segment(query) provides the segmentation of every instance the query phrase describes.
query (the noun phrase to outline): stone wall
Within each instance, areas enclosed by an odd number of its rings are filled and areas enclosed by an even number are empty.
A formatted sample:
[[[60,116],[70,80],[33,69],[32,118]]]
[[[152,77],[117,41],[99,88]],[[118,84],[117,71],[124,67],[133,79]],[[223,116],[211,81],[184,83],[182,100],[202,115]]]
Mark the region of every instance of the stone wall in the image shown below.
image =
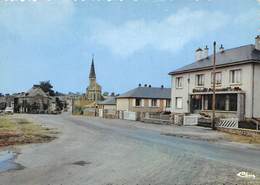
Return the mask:
[[[239,129],[233,128],[229,128],[217,127],[217,130],[224,132],[230,133],[233,134],[245,136],[252,137],[260,137],[260,130],[253,130],[247,129],[243,129],[237,128]]]

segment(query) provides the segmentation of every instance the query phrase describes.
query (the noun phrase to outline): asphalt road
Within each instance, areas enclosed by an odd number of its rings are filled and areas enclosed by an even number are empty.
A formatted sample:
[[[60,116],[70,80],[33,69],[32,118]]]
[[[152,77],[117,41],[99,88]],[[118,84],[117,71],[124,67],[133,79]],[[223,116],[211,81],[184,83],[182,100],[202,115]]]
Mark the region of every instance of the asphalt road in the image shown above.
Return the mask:
[[[209,142],[162,135],[157,131],[145,128],[139,128],[135,126],[131,126],[131,122],[119,120],[104,120],[97,118],[78,117],[67,115],[21,115],[35,120],[47,126],[55,128],[60,131],[59,138],[49,143],[19,146],[17,149],[21,153],[15,161],[25,167],[24,169],[0,173],[0,185],[104,185],[109,184],[122,185],[140,185],[205,184],[260,184],[260,150],[256,149],[251,149],[221,142]],[[247,171],[256,176],[256,178],[241,178],[236,175],[242,171]]]

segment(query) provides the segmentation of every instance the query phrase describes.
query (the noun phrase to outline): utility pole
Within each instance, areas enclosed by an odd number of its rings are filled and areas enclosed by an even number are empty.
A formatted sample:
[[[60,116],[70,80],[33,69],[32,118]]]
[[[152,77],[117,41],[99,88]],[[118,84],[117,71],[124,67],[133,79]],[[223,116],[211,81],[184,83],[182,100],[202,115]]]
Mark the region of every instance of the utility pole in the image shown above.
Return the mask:
[[[216,119],[215,119],[216,103],[216,42],[214,41],[213,45],[214,49],[213,58],[213,90],[212,105],[212,124],[211,126],[214,131],[216,129],[215,124]]]

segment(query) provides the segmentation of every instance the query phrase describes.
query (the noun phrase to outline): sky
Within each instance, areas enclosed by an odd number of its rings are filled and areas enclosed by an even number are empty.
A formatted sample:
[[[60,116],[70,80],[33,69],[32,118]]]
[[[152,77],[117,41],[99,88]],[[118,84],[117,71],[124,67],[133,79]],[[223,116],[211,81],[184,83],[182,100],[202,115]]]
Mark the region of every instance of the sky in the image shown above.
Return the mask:
[[[221,43],[226,49],[254,43],[254,37],[260,33],[260,0],[0,0],[0,93],[12,93],[26,91],[41,81],[50,80],[55,90],[63,93],[72,92],[84,93],[89,82],[88,78],[91,62],[92,54],[94,54],[97,79],[103,91],[121,93],[136,87],[139,83],[151,85],[154,87],[163,85],[167,87],[171,87],[171,79],[168,73],[187,64],[194,62],[196,49],[208,45],[210,55],[212,51],[213,40],[219,47]]]

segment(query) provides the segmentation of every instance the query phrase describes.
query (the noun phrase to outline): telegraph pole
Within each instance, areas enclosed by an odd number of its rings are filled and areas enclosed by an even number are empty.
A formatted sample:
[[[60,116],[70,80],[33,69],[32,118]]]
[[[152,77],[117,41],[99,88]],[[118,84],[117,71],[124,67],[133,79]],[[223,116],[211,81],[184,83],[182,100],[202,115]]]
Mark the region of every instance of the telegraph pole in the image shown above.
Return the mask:
[[[212,105],[212,124],[211,126],[214,131],[216,129],[215,124],[216,119],[215,119],[216,103],[216,42],[214,41],[213,45],[214,49],[213,58],[213,90]]]

